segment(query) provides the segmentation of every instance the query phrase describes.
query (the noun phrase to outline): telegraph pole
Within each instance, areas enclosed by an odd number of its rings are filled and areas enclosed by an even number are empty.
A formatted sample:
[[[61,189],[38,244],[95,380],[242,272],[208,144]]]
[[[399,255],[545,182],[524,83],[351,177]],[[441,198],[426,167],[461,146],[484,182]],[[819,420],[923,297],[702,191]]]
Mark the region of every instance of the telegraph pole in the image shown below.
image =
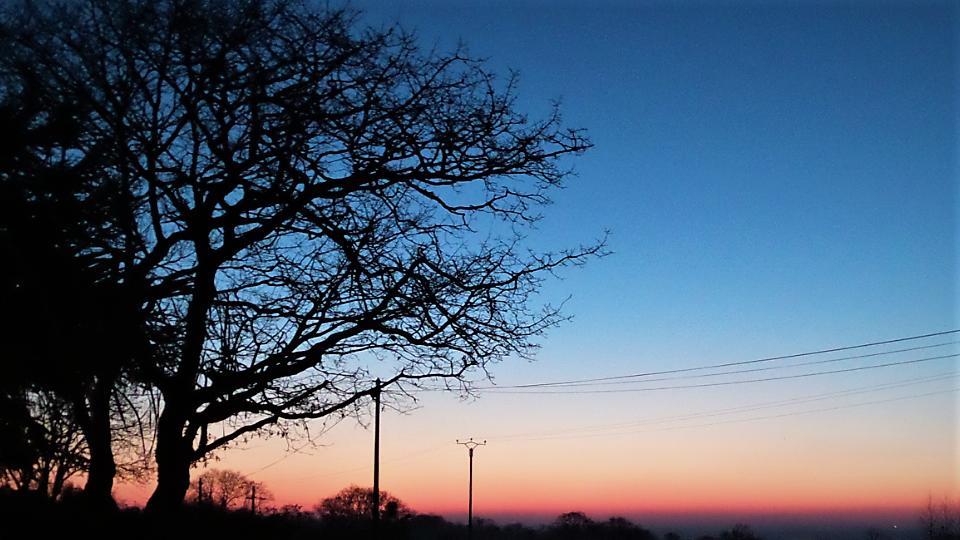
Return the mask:
[[[250,501],[250,509],[252,514],[256,515],[256,502],[258,498],[256,494],[256,485],[254,482],[251,486],[251,495],[248,497]]]
[[[469,463],[469,478],[468,501],[468,537],[472,539],[472,508],[473,468],[473,460],[475,447],[486,445],[486,439],[482,442],[475,442],[472,437],[469,440],[461,442],[460,440],[456,440],[457,444],[463,445],[468,449]]]
[[[379,526],[380,514],[379,466],[380,440],[380,421],[381,395],[382,385],[381,381],[378,377],[376,380],[376,386],[373,394],[375,406],[375,422],[373,484],[373,502],[372,514],[375,532]]]

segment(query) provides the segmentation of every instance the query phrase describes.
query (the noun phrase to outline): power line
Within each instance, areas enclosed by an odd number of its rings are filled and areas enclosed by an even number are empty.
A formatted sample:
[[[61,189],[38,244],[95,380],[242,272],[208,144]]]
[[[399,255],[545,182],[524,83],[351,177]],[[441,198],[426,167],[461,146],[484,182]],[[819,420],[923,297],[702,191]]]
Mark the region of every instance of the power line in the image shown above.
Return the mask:
[[[525,439],[531,437],[544,437],[586,433],[627,428],[648,425],[692,420],[787,406],[824,400],[834,398],[887,390],[909,386],[952,379],[957,377],[959,373],[951,371],[928,376],[881,384],[864,386],[840,391],[817,394],[752,404],[722,409],[643,419],[634,421],[588,426],[583,426],[576,428],[555,430],[532,434],[528,433],[507,435],[492,437],[498,440]]]
[[[595,433],[582,435],[541,437],[526,439],[515,439],[504,442],[528,442],[550,440],[573,439],[604,437],[648,433],[686,429],[709,427],[726,424],[739,423],[780,418],[840,410],[921,398],[957,392],[960,388],[956,387],[949,389],[863,402],[800,411],[796,411],[772,415],[724,420],[708,423],[665,427],[661,428],[641,430],[620,431],[607,433]]]
[[[304,480],[315,479],[339,476],[353,472],[366,471],[370,471],[372,466],[367,465],[339,470],[334,472],[314,474],[302,476],[298,476],[298,480]],[[396,458],[382,460],[383,463],[394,463],[407,460],[424,455],[436,452],[449,446],[445,443],[444,444],[430,447],[418,450],[412,452]]]
[[[960,329],[956,329],[860,344],[750,360],[614,376],[503,386],[492,386],[476,388],[506,394],[587,394],[637,392],[722,386],[801,378],[898,366],[957,357],[960,353],[903,361],[841,369],[780,376],[709,383],[653,387],[600,390],[563,390],[573,387],[655,382],[660,381],[709,377],[792,368],[895,354],[956,344],[956,341],[836,358],[778,366],[712,373],[638,380],[628,380],[660,375],[687,374],[691,372],[762,363],[872,347],[960,333]],[[680,420],[708,416],[718,416],[737,409],[741,412],[776,406],[772,404],[764,404],[755,407],[744,407],[680,416]],[[294,449],[286,455],[248,474],[255,475],[299,453],[314,442],[310,440],[305,444]],[[433,448],[389,461],[398,461],[438,449]],[[783,400],[783,403],[807,402],[826,398],[810,398],[797,400]],[[323,476],[332,476],[367,468],[359,467]],[[555,388],[558,390],[524,390],[537,388]],[[619,424],[624,425],[643,425],[643,422]],[[903,383],[890,386],[895,387],[911,383]],[[593,431],[599,427],[586,428]],[[842,395],[848,392],[840,392],[835,395]],[[658,423],[665,420],[651,422]]]
[[[686,374],[669,377],[653,378],[645,378],[639,381],[633,380],[623,380],[586,383],[572,383],[548,387],[555,388],[588,387],[630,384],[701,378],[786,369],[815,365],[820,365],[858,359],[870,358],[920,350],[932,349],[960,343],[960,341],[950,341],[935,344],[849,356],[790,364],[786,365],[723,371],[714,373],[700,374]],[[517,387],[489,387],[486,389],[513,388]]]
[[[952,354],[909,360],[834,370],[811,372],[789,375],[751,379],[694,384],[639,388],[587,390],[505,390],[501,391],[495,388],[486,388],[496,394],[589,394],[626,393],[710,387],[802,378],[867,370],[914,364],[957,357],[960,353]],[[636,381],[641,383],[646,381]]]
[[[904,337],[854,345],[838,347],[785,355],[768,357],[744,361],[728,362],[693,367],[611,376],[525,384],[506,386],[496,386],[477,388],[480,390],[497,388],[510,389],[515,389],[556,386],[637,378],[661,375],[672,374],[761,363],[858,349],[922,339],[960,333],[960,329],[951,330]]]
[[[301,453],[303,449],[314,444],[315,444],[311,437],[305,444],[304,444],[286,453],[281,457],[245,475],[249,476],[253,476],[286,460],[296,454]]]
[[[723,424],[773,419],[846,409],[856,408],[873,405],[889,403],[957,392],[960,388],[960,386],[948,389],[928,392],[924,393],[901,396],[896,397],[849,404],[838,405],[827,407],[756,417],[726,420],[702,424],[686,426],[674,426],[665,428],[661,428],[653,431],[664,431],[678,429],[701,427],[708,427]]]

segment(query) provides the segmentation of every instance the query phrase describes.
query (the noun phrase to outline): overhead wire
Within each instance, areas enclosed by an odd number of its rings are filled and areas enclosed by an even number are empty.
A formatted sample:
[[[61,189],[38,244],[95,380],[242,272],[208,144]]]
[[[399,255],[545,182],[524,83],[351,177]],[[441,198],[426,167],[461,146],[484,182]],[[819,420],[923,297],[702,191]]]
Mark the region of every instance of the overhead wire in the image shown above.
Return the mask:
[[[723,371],[714,373],[698,374],[685,374],[668,377],[646,378],[639,380],[623,380],[588,383],[573,383],[548,387],[555,388],[588,387],[631,384],[714,377],[737,374],[769,371],[841,362],[858,359],[863,359],[928,349],[943,347],[960,343],[960,341],[951,341],[934,344],[886,351],[804,362],[775,366]],[[512,387],[488,387],[488,389],[510,388]]]
[[[658,417],[622,422],[546,431],[538,433],[520,433],[488,437],[497,440],[520,439],[532,436],[543,436],[562,435],[614,430],[656,424],[700,419],[795,405],[835,398],[887,390],[952,379],[958,376],[958,372],[950,371],[927,376],[837,391],[796,397],[714,410]]]
[[[325,472],[298,477],[299,481],[339,476],[353,472],[364,471],[372,471],[372,464],[368,464],[362,466],[330,472]],[[390,459],[382,460],[381,463],[393,463],[400,462],[424,455],[436,452],[443,448],[448,447],[450,443],[445,443],[441,445],[437,445],[421,449]]]
[[[890,355],[953,345],[960,342],[954,341],[834,358],[774,366],[707,373],[694,372],[778,361],[886,345],[960,333],[960,329],[956,329],[859,344],[749,360],[629,374],[502,386],[497,385],[475,388],[495,394],[596,394],[638,392],[723,386],[813,377],[908,365],[959,357],[959,353],[831,370],[758,378],[695,384],[672,385],[652,387],[608,389],[582,389],[582,387],[646,383],[662,381],[714,377],[794,368]],[[812,402],[832,398],[885,390],[957,377],[955,372],[929,376],[853,389],[717,410],[598,426],[588,426],[577,429],[548,433],[543,437],[505,436],[496,438],[504,441],[547,440],[558,438],[576,438],[617,435],[710,426],[722,424],[778,418],[912,399],[952,392],[957,392],[958,388],[892,398],[756,417],[731,419],[701,424],[673,426],[646,431],[624,430],[641,426],[694,420]],[[313,444],[312,440],[249,474],[254,475],[278,464]],[[435,446],[386,461],[396,462],[439,450],[443,446]],[[305,479],[339,475],[371,468],[366,466],[318,475],[310,475],[300,478]],[[648,378],[658,375],[676,375],[672,377]]]
[[[683,368],[643,372],[630,374],[565,380],[561,381],[540,382],[512,385],[500,385],[476,388],[482,390],[495,388],[506,389],[516,389],[566,385],[648,377],[651,376],[681,373],[770,362],[865,348],[917,340],[960,333],[960,329],[949,330],[858,344],[769,357],[742,361],[727,362]]]
[[[652,387],[586,390],[496,390],[492,388],[485,389],[493,394],[531,395],[548,394],[561,395],[574,394],[636,393],[640,392],[713,387],[804,378],[826,375],[853,372],[914,364],[958,357],[960,353],[951,354],[901,361],[839,369],[778,376],[706,383]]]
[[[623,431],[608,433],[594,433],[578,435],[566,435],[507,440],[503,442],[525,442],[549,440],[574,439],[605,437],[668,431],[697,428],[711,427],[719,425],[774,419],[795,416],[875,405],[934,396],[957,392],[960,387],[955,387],[949,389],[876,400],[798,411],[763,416],[731,419],[707,423],[664,427],[652,429]]]

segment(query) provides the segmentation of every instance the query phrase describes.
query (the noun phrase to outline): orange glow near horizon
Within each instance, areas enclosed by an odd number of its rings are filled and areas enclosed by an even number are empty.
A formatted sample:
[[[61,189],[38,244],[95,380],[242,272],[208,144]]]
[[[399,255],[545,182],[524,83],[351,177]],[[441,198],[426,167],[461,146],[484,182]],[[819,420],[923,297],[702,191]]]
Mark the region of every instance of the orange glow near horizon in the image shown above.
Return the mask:
[[[931,429],[929,412],[955,404],[951,395],[937,401],[868,410],[790,418],[790,422],[758,422],[693,429],[562,440],[514,440],[489,436],[489,444],[475,451],[475,514],[479,516],[536,516],[543,519],[568,511],[582,511],[592,516],[697,515],[913,515],[930,497],[957,497],[958,478],[954,429]],[[518,433],[524,424],[516,404],[482,400],[470,403],[446,403],[446,409],[428,407],[409,415],[385,414],[383,426],[381,486],[421,513],[435,513],[459,520],[466,506],[467,454],[454,440],[464,436],[439,420],[456,417],[480,427],[475,434]],[[265,483],[275,496],[274,505],[298,504],[307,509],[350,484],[371,486],[372,433],[344,422],[323,436],[324,446],[286,455],[283,441],[256,441],[246,448],[227,451],[209,467],[235,469]],[[118,489],[118,497],[129,503],[143,504],[152,486],[123,486]],[[546,409],[529,413],[544,432],[556,428],[535,416],[554,414]]]

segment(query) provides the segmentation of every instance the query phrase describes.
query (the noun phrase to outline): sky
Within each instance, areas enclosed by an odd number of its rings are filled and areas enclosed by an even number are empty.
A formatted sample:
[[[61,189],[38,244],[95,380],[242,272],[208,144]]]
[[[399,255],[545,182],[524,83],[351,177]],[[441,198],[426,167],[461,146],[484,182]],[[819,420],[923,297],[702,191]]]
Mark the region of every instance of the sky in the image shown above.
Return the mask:
[[[954,2],[731,2],[703,3],[391,0],[353,2],[366,24],[413,28],[424,46],[449,49],[461,41],[499,74],[513,68],[520,73],[517,107],[538,116],[557,98],[568,126],[585,128],[596,147],[570,163],[578,172],[554,198],[529,242],[539,248],[557,248],[592,241],[608,230],[610,254],[545,285],[543,301],[564,300],[570,320],[545,335],[535,361],[509,360],[490,369],[497,385],[601,377],[733,362],[958,329],[958,162],[960,10]],[[381,486],[419,510],[462,520],[466,510],[467,454],[454,440],[472,437],[489,441],[475,452],[475,515],[536,521],[577,509],[599,517],[618,514],[642,520],[666,516],[867,515],[910,520],[929,497],[959,496],[960,482],[956,357],[830,375],[721,386],[599,394],[514,394],[489,390],[465,401],[452,394],[424,393],[413,410],[383,413]],[[209,467],[236,469],[266,483],[280,504],[312,505],[349,484],[371,485],[372,431],[346,421],[294,454],[282,440],[258,440],[221,454]],[[929,349],[753,374],[754,378],[958,354],[960,333],[849,352],[861,354],[930,345]],[[151,487],[122,485],[118,497],[142,502]],[[835,354],[789,360],[793,363],[842,357]]]

